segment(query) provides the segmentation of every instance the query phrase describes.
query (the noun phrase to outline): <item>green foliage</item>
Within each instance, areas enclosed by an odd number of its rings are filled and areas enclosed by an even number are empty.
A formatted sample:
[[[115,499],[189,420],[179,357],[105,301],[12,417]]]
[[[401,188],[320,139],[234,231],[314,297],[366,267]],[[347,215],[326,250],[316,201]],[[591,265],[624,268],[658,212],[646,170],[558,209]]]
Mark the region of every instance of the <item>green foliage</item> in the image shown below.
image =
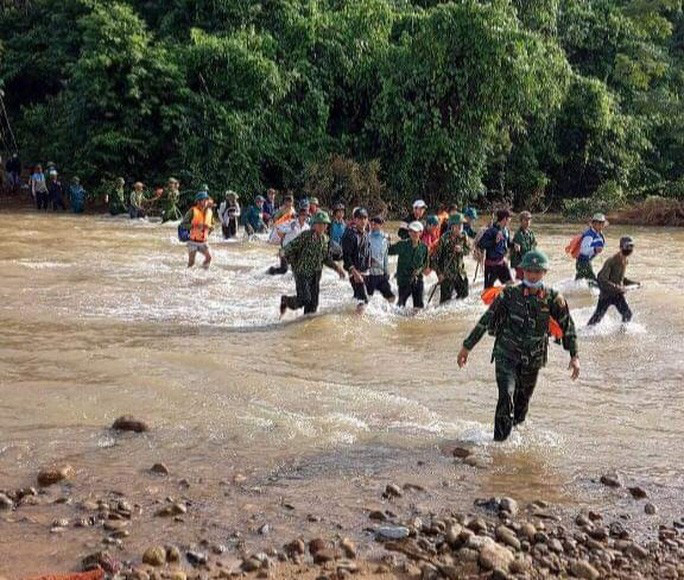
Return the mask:
[[[621,186],[617,183],[613,181],[607,181],[598,188],[593,197],[589,198],[567,199],[563,200],[563,213],[567,218],[577,220],[585,220],[596,212],[607,213],[619,210],[624,206],[626,199]]]

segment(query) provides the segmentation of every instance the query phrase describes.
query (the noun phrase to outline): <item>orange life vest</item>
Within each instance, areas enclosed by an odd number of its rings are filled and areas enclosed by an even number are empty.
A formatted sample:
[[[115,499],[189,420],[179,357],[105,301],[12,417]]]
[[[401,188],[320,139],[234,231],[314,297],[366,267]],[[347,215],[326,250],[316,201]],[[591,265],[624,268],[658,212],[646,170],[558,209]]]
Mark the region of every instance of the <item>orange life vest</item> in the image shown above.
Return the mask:
[[[579,256],[581,247],[581,243],[583,238],[583,234],[578,234],[570,240],[569,244],[565,248],[565,252],[573,258],[577,259]]]
[[[212,220],[212,213],[211,208],[207,208],[203,211],[199,207],[195,206],[191,209],[193,210],[193,215],[190,228],[190,240],[199,243],[204,243],[207,241]]]
[[[290,212],[286,212],[275,220],[274,221],[274,226],[278,226],[289,221],[290,221],[296,217],[295,211],[291,208]]]

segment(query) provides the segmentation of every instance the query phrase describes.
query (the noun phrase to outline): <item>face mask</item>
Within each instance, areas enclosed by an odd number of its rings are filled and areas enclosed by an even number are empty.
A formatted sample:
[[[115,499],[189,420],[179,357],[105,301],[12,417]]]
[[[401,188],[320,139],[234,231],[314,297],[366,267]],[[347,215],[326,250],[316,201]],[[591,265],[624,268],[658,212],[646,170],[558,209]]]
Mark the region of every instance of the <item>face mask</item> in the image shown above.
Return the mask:
[[[521,283],[526,287],[530,289],[538,290],[543,288],[544,287],[543,280],[539,280],[538,282],[531,282],[525,279]]]
[[[632,254],[633,250],[632,248],[624,248],[626,249],[622,249],[621,251],[624,256],[628,256]]]

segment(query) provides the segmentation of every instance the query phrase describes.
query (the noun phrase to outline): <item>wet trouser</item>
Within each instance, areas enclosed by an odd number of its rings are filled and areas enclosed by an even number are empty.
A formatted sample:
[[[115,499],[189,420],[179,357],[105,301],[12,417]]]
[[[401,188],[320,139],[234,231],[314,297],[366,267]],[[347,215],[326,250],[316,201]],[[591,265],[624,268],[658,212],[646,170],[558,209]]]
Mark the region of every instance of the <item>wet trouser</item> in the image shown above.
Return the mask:
[[[295,274],[296,292],[296,296],[284,296],[284,302],[288,309],[295,310],[304,307],[304,314],[314,313],[318,308],[321,272],[319,271],[309,275]]]
[[[45,192],[36,192],[36,203],[39,210],[43,209],[47,210],[49,203],[49,194],[46,190]]]
[[[599,297],[595,312],[594,313],[588,322],[588,325],[594,325],[599,323],[605,315],[608,309],[611,305],[615,306],[621,315],[624,323],[629,322],[632,318],[632,312],[627,303],[624,294],[617,293],[613,294],[610,294],[602,292]]]
[[[222,224],[222,232],[225,239],[229,239],[235,237],[237,234],[237,218],[230,218],[227,224]]]
[[[141,208],[137,208],[131,205],[130,207],[129,205],[129,215],[131,219],[140,219],[145,217],[145,211]]]
[[[381,293],[386,300],[392,300],[396,297],[392,290],[388,275],[384,274],[379,275],[369,275],[365,277],[365,286],[368,296],[372,296],[376,290]]]
[[[66,208],[61,195],[59,194],[54,194],[50,196],[50,199],[52,206],[53,211],[55,211],[59,208],[63,210],[66,210]]]
[[[408,298],[411,297],[414,308],[424,308],[424,303],[423,299],[424,291],[424,284],[422,276],[407,284],[401,285],[398,286],[398,306],[402,307],[406,305]]]
[[[440,304],[444,303],[452,299],[454,292],[455,292],[457,298],[465,298],[468,296],[469,288],[469,284],[467,276],[461,276],[451,279],[445,278],[440,285]]]
[[[539,371],[539,368],[528,367],[507,359],[497,359],[495,364],[497,385],[499,394],[495,415],[494,441],[502,441],[507,439],[514,425],[524,422],[528,411],[529,402],[535,388]]]
[[[487,264],[485,261],[484,274],[484,289],[494,286],[494,284],[498,279],[503,285],[512,281],[510,270],[505,261],[499,264]]]
[[[288,262],[286,258],[280,256],[280,267],[275,267],[273,266],[268,269],[268,274],[273,275],[281,275],[287,273],[288,269]]]
[[[580,259],[576,259],[576,273],[575,280],[585,279],[596,282],[597,279],[592,267],[591,261]]]

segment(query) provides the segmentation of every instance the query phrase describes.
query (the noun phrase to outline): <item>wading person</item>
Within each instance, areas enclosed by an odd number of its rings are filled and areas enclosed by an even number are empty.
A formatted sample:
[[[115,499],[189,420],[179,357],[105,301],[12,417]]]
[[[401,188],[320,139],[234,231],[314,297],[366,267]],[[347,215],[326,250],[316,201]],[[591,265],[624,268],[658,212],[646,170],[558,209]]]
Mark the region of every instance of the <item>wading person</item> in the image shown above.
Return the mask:
[[[48,185],[48,191],[50,203],[52,206],[53,211],[55,211],[59,208],[63,210],[66,210],[63,198],[64,196],[64,189],[55,169],[51,169],[49,173],[50,179]]]
[[[535,234],[531,231],[530,227],[532,219],[532,214],[528,211],[524,211],[519,214],[520,222],[520,226],[513,238],[510,253],[510,265],[515,271],[517,280],[523,280],[523,273],[521,268],[519,267],[523,257],[527,252],[536,249],[537,245]]]
[[[413,204],[412,209],[412,213],[406,217],[400,223],[397,234],[401,241],[409,239],[409,225],[414,222],[419,222],[425,228],[427,205],[422,199],[418,199]]]
[[[80,179],[76,176],[72,178],[72,182],[69,188],[69,196],[70,206],[73,213],[83,213],[85,203],[86,193],[80,183]]]
[[[133,190],[129,197],[129,215],[131,219],[137,219],[144,218],[146,214],[144,207],[145,202],[144,185],[142,182],[136,182],[133,186]]]
[[[125,185],[125,179],[122,177],[118,177],[113,185],[111,193],[105,195],[105,202],[111,215],[118,215],[126,212],[126,207],[124,199]]]
[[[393,303],[396,297],[392,290],[389,275],[388,259],[389,237],[383,230],[384,219],[380,216],[376,216],[371,219],[371,231],[369,235],[370,265],[368,276],[365,277],[367,293],[369,297],[373,295],[377,289],[388,302]]]
[[[546,364],[549,339],[549,323],[553,318],[562,331],[562,346],[570,355],[571,378],[575,380],[579,375],[580,370],[575,329],[566,301],[559,293],[543,286],[543,279],[548,268],[548,259],[541,251],[533,250],[525,255],[521,263],[524,278],[521,284],[504,288],[463,343],[456,362],[461,369],[467,364],[469,353],[487,332],[495,337],[493,357],[499,396],[495,416],[494,441],[504,441],[509,435],[513,426],[524,422],[528,410],[529,402],[535,388],[539,371]]]
[[[347,226],[345,219],[345,205],[342,203],[336,203],[333,208],[333,213],[332,222],[330,228],[330,237],[333,242],[340,245]]]
[[[252,235],[258,233],[263,233],[266,229],[266,225],[263,218],[263,207],[265,200],[264,196],[258,195],[254,199],[254,204],[249,206],[242,216],[243,225],[248,235]]]
[[[467,237],[463,231],[463,222],[461,214],[451,215],[448,221],[448,230],[440,239],[431,260],[431,266],[437,275],[440,288],[440,304],[451,300],[455,291],[457,298],[467,298],[469,289],[469,284],[465,268],[464,257],[471,251]]]
[[[579,248],[579,253],[576,260],[576,273],[575,280],[586,279],[594,283],[596,282],[596,276],[593,270],[591,261],[602,252],[605,245],[605,238],[603,232],[606,221],[605,215],[601,213],[597,213],[593,215],[590,226],[582,235]]]
[[[587,323],[591,326],[600,323],[610,306],[615,306],[622,317],[622,322],[627,324],[632,318],[632,313],[625,299],[625,291],[628,286],[639,286],[638,282],[627,279],[625,275],[628,262],[628,257],[632,254],[634,247],[633,239],[629,236],[625,236],[620,239],[620,251],[604,262],[597,279],[600,293],[595,312]]]
[[[324,212],[320,211],[311,219],[311,229],[302,233],[284,248],[284,255],[293,270],[296,287],[296,296],[281,296],[280,307],[281,318],[288,309],[297,310],[304,307],[304,314],[315,313],[318,308],[320,285],[322,270],[324,265],[336,271],[341,279],[345,278],[344,270],[332,260],[330,253],[330,241],[325,232],[330,222],[329,216]]]
[[[371,263],[370,244],[367,230],[368,224],[368,214],[366,209],[358,207],[353,211],[353,223],[345,230],[341,243],[343,255],[343,267],[348,274],[354,298],[357,302],[357,308],[360,312],[368,301],[368,297],[366,289],[366,279]]]
[[[185,215],[182,220],[181,225],[189,230],[189,239],[187,243],[188,253],[188,268],[194,267],[197,253],[201,253],[204,257],[203,268],[208,269],[212,259],[208,244],[208,239],[209,235],[212,230],[212,224],[213,216],[210,199],[207,191],[199,191],[195,197],[195,204]]]
[[[224,239],[231,239],[237,236],[239,219],[241,214],[238,200],[239,198],[238,194],[231,190],[228,190],[225,195],[225,200],[219,205],[219,216],[222,232]]]
[[[280,265],[276,267],[272,265],[267,272],[270,275],[282,275],[288,272],[288,263],[284,253],[284,248],[291,242],[298,237],[301,233],[310,229],[309,218],[309,206],[308,201],[300,202],[297,218],[275,227],[274,231],[279,241],[280,249],[279,253]]]
[[[180,183],[175,177],[169,177],[165,190],[162,202],[163,211],[162,216],[162,223],[169,221],[175,221],[181,219],[182,215],[179,208],[180,196]]]
[[[469,207],[464,210],[463,216],[464,220],[464,233],[470,238],[475,240],[477,233],[474,228],[475,223],[478,217],[477,209]]]
[[[274,227],[288,222],[295,218],[297,214],[296,213],[294,207],[294,199],[292,195],[286,195],[283,199],[283,204],[277,211],[274,217],[273,222]]]
[[[429,215],[426,220],[425,228],[420,239],[428,248],[429,254],[432,255],[441,236],[440,224],[438,216],[434,215]]]
[[[49,195],[46,180],[41,165],[37,165],[32,173],[29,181],[30,191],[38,210],[47,210],[49,203]]]
[[[428,248],[420,239],[424,229],[422,223],[415,220],[408,225],[409,239],[399,241],[389,246],[388,251],[389,255],[398,255],[397,270],[396,274],[398,287],[398,306],[402,307],[406,305],[407,300],[411,296],[414,309],[424,308],[424,288],[423,275],[429,271]]]
[[[262,210],[263,210],[263,216],[264,222],[270,226],[278,210],[278,204],[276,200],[276,196],[277,192],[274,188],[268,188],[267,193]]]
[[[507,226],[510,221],[511,213],[505,209],[501,209],[496,212],[495,223],[486,230],[478,242],[478,247],[485,252],[484,271],[484,289],[489,288],[498,280],[503,284],[509,284],[512,282],[510,270],[505,258],[510,245],[510,234]]]

